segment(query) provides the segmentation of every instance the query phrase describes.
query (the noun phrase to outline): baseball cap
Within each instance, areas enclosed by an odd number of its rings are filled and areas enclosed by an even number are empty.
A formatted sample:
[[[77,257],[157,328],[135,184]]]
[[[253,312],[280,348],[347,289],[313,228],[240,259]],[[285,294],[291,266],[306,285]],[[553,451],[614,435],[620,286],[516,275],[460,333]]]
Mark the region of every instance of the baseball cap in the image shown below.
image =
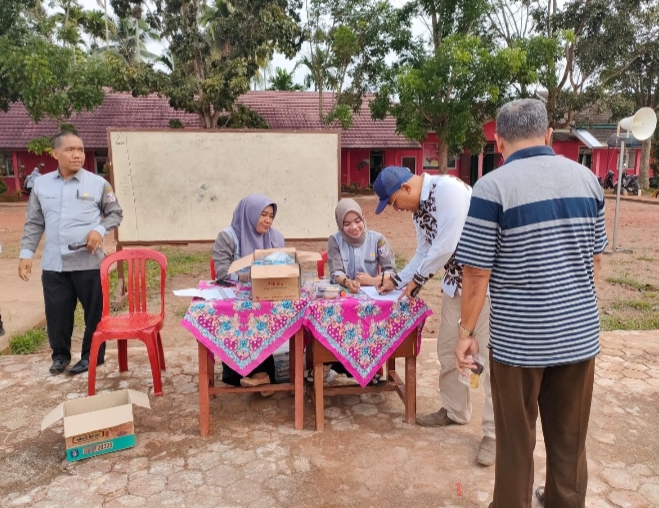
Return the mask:
[[[388,204],[392,195],[401,188],[402,184],[411,179],[413,175],[408,168],[396,166],[387,166],[380,171],[374,183],[373,187],[380,200],[376,210],[376,214],[381,213]]]

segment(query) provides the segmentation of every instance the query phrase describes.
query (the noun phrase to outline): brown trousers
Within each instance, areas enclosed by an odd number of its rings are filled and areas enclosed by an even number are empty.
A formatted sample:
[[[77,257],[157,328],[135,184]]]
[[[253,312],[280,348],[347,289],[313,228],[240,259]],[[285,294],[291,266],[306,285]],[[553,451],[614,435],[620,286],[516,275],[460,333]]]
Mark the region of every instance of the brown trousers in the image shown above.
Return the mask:
[[[493,360],[490,350],[491,387],[493,400],[497,449],[495,467],[495,482],[493,498],[490,508],[530,508],[532,504],[534,473],[533,453],[536,442],[536,422],[539,408],[546,450],[545,508],[584,508],[587,488],[587,468],[585,444],[592,398],[595,360],[591,359],[583,362],[561,366],[542,368],[523,368],[509,366]]]

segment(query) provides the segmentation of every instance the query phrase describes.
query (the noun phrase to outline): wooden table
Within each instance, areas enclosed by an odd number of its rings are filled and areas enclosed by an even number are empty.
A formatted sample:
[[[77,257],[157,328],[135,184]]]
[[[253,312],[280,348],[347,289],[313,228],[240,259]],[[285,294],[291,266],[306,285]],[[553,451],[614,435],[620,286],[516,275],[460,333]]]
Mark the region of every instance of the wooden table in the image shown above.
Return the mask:
[[[414,424],[416,417],[416,358],[418,354],[418,332],[416,328],[400,343],[386,362],[387,378],[387,383],[382,386],[369,385],[363,388],[358,386],[325,387],[323,383],[323,364],[338,361],[334,354],[314,338],[308,347],[312,347],[307,357],[313,365],[314,373],[314,380],[312,397],[314,401],[315,411],[316,430],[320,431],[324,430],[324,396],[396,391],[405,406],[405,421],[410,424]],[[401,379],[396,371],[395,358],[405,358],[405,382]]]
[[[303,332],[301,327],[290,340],[292,343],[289,352],[289,383],[262,385],[254,387],[239,387],[231,386],[216,388],[214,381],[214,359],[205,345],[198,341],[199,383],[200,427],[201,436],[207,436],[210,432],[210,397],[216,394],[233,393],[260,392],[265,390],[272,391],[293,391],[295,398],[295,430],[303,430],[304,412],[303,344]]]

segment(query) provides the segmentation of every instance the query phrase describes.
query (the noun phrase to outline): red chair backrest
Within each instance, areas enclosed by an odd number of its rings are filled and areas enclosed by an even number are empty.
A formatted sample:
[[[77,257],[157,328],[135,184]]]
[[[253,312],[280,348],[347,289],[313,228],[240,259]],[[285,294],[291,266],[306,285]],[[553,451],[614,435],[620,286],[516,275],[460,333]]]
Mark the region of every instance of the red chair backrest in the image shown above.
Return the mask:
[[[160,267],[161,315],[164,319],[164,301],[167,261],[165,255],[157,251],[150,249],[142,248],[138,249],[128,249],[122,250],[108,256],[102,261],[100,269],[101,273],[101,281],[103,296],[103,317],[109,316],[110,310],[109,270],[112,264],[127,262],[127,271],[124,271],[124,283],[127,290],[129,313],[140,312],[147,312],[146,262],[150,260],[155,261]]]
[[[216,273],[214,265],[214,262],[211,255],[210,262],[210,272],[211,280],[216,280]]]
[[[318,278],[322,279],[323,277],[324,279],[324,269],[325,265],[327,262],[327,251],[323,251],[321,254],[321,260],[317,262],[317,270]]]

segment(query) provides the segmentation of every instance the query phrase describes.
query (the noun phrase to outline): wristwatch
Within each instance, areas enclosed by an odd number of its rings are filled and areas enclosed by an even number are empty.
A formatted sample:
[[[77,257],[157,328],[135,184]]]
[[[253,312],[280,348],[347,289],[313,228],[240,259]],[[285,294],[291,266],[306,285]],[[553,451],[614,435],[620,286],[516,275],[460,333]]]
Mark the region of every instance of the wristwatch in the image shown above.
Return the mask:
[[[475,333],[475,328],[471,330],[468,330],[464,328],[461,324],[461,319],[458,320],[458,325],[459,333],[464,336],[469,337],[473,337]]]

